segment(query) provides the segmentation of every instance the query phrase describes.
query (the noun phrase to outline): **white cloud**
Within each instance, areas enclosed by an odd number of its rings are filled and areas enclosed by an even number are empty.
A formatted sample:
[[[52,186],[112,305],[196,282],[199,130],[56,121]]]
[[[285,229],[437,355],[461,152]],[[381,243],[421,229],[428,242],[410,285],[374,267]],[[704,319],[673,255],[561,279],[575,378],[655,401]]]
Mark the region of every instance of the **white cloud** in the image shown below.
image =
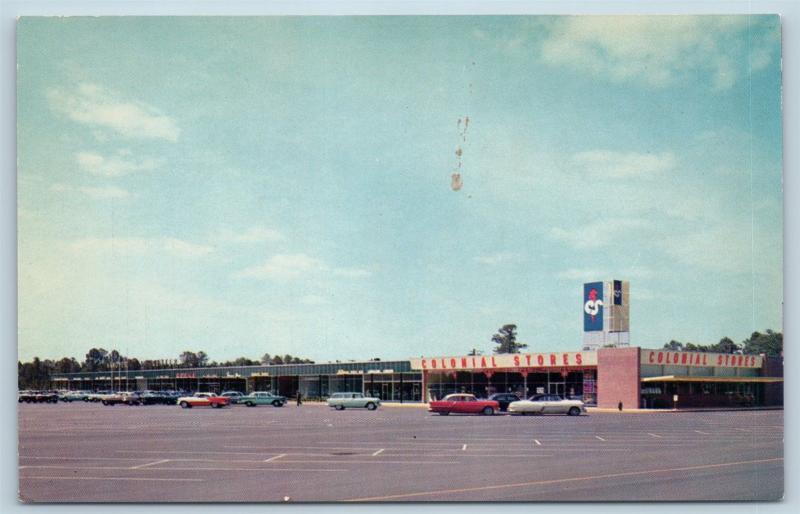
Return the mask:
[[[81,194],[97,200],[122,199],[126,199],[132,196],[130,192],[121,188],[113,186],[98,187],[82,186],[72,186],[65,184],[58,183],[51,186],[51,191],[67,193]]]
[[[730,57],[743,60],[749,57],[743,43],[747,38],[739,35],[748,28],[748,17],[742,16],[569,16],[557,20],[541,47],[541,55],[545,62],[589,71],[595,75],[608,77],[611,81],[642,81],[649,86],[662,87],[677,83],[681,78],[701,74],[710,74],[714,89],[726,89],[732,86],[740,76]],[[758,41],[749,54],[753,70],[763,68],[770,62],[773,44],[766,38]]]
[[[623,234],[633,231],[649,228],[651,224],[645,220],[622,218],[613,219],[605,218],[582,225],[568,228],[554,227],[549,231],[548,236],[554,239],[565,242],[577,250],[594,249],[613,244],[619,234]]]
[[[595,268],[570,268],[556,273],[556,277],[560,279],[574,281],[581,281],[615,279],[623,280],[642,279],[651,277],[653,273],[649,268],[639,267],[633,268],[600,270]]]
[[[310,294],[304,296],[300,298],[300,303],[306,305],[322,305],[328,303],[326,298],[318,295]]]
[[[371,276],[371,272],[368,270],[357,268],[337,268],[331,272],[336,276],[351,278],[363,278]]]
[[[310,273],[329,270],[327,265],[320,260],[311,257],[303,253],[297,254],[278,254],[271,257],[264,263],[260,265],[244,269],[236,274],[237,277],[248,278],[283,280],[295,279]]]
[[[291,280],[318,273],[329,273],[334,276],[349,278],[364,278],[372,275],[368,270],[357,268],[333,268],[321,260],[311,257],[304,253],[296,254],[276,254],[260,265],[247,268],[238,272],[233,276],[241,278],[253,278],[265,280]]]
[[[208,255],[215,251],[213,247],[188,242],[180,239],[164,237],[156,238],[121,237],[117,238],[95,238],[89,237],[73,241],[69,246],[72,251],[83,256],[103,258],[113,256],[169,255],[180,258],[196,258]]]
[[[493,266],[503,263],[503,262],[518,261],[520,258],[519,254],[508,252],[501,252],[495,254],[475,257],[475,261],[482,264]]]
[[[94,84],[82,83],[75,90],[71,91],[55,88],[47,90],[46,95],[52,109],[65,115],[74,121],[88,125],[95,129],[108,129],[126,138],[145,139],[161,139],[172,142],[177,141],[181,131],[174,119],[162,113],[157,109],[142,102],[120,99],[117,94]]]
[[[646,177],[655,175],[674,168],[676,163],[676,158],[670,151],[657,154],[630,152],[620,152],[605,150],[594,150],[575,154],[572,158],[573,164],[594,175],[606,178],[617,178]]]
[[[236,233],[227,229],[221,233],[218,239],[224,242],[236,243],[243,244],[280,241],[284,239],[284,235],[280,232],[276,230],[264,227],[252,227],[242,232]]]
[[[75,154],[76,160],[80,167],[86,171],[93,174],[109,177],[119,176],[139,171],[148,171],[153,169],[160,165],[159,161],[152,159],[147,159],[137,162],[125,159],[120,156],[115,156],[105,157],[99,154],[91,152],[79,152]],[[119,155],[127,155],[122,151]]]

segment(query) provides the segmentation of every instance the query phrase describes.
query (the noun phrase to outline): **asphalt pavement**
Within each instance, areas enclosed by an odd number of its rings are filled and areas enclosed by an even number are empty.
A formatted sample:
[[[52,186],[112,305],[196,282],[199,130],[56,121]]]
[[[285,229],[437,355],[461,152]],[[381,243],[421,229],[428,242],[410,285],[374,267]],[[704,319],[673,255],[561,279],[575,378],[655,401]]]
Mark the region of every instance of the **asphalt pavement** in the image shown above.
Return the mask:
[[[19,489],[22,502],[269,502],[510,501],[777,500],[783,496],[783,411],[649,413],[640,415],[596,412],[581,416],[438,416],[418,408],[383,407],[375,411],[354,410],[334,411],[322,405],[180,409],[176,406],[106,406],[88,403],[56,404],[19,404]]]

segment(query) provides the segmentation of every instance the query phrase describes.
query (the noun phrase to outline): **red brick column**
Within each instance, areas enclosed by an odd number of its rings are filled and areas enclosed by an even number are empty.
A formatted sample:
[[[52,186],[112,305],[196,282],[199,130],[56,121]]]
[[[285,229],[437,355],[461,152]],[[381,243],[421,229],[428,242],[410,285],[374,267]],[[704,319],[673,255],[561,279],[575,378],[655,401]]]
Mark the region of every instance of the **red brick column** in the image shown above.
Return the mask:
[[[638,409],[640,405],[640,350],[637,346],[629,348],[602,348],[597,350],[597,401],[598,407],[609,408],[617,408],[620,401],[625,409]]]

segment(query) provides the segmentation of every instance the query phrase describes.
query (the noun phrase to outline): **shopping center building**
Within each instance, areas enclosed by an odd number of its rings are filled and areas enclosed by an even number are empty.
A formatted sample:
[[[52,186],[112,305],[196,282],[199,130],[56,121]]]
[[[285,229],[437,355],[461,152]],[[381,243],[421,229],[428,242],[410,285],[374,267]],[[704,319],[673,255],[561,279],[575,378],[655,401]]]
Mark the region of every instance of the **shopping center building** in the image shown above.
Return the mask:
[[[388,402],[426,402],[456,392],[468,392],[483,398],[501,392],[513,392],[524,398],[536,394],[556,394],[601,407],[650,408],[775,406],[783,403],[783,359],[756,355],[679,352],[630,346],[628,282],[608,281],[584,284],[584,338],[581,352],[561,352],[436,356],[387,361],[375,360],[325,363],[141,370],[116,370],[109,372],[59,374],[52,377],[53,387],[61,389],[116,390],[252,391],[267,390],[288,396],[300,394],[309,399],[324,398],[335,392],[359,391]]]

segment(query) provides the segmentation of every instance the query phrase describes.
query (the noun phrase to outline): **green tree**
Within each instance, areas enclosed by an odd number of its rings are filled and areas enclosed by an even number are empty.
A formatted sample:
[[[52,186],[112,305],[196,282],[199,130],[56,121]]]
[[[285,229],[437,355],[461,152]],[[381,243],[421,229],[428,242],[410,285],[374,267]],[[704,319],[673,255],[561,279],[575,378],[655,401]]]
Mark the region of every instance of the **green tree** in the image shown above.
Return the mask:
[[[498,333],[494,334],[491,340],[497,345],[494,350],[494,353],[499,354],[506,354],[519,353],[521,349],[527,348],[527,344],[517,342],[517,326],[514,324],[507,324],[499,329]]]
[[[781,332],[777,332],[767,329],[765,333],[753,332],[750,337],[742,342],[743,351],[747,354],[765,354],[768,356],[781,356],[783,352],[783,337]]]
[[[738,353],[741,349],[740,345],[736,344],[733,340],[727,337],[723,337],[717,344],[710,346],[709,351],[716,353],[722,353],[729,354]]]
[[[269,353],[265,353],[261,358],[261,363],[265,365],[271,364],[272,360],[272,358]]]
[[[683,343],[680,342],[675,340],[671,340],[670,342],[665,344],[662,349],[664,349],[672,351],[684,351],[684,347]]]

